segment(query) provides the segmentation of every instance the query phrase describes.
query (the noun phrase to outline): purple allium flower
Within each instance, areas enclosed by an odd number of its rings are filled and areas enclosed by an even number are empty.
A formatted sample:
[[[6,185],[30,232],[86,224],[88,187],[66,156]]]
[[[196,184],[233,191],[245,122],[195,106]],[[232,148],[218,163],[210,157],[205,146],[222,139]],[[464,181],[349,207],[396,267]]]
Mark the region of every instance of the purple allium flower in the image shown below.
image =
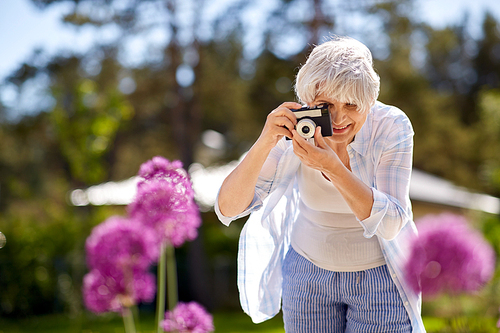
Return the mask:
[[[147,269],[158,257],[159,250],[156,241],[156,237],[153,231],[143,227],[138,223],[128,218],[113,216],[94,228],[86,243],[87,262],[91,272],[84,277],[83,290],[85,304],[90,310],[98,313],[109,311],[119,311],[125,306],[130,306],[139,302],[152,300],[156,291],[154,275],[147,273]]]
[[[104,276],[98,269],[94,269],[83,277],[83,299],[86,307],[90,310],[96,313],[101,313],[110,311],[119,312],[125,307],[129,307],[142,301],[148,302],[153,300],[156,291],[155,280],[155,276],[149,273],[139,270],[125,274],[116,273],[116,276]],[[128,274],[130,278],[126,278]]]
[[[95,227],[86,241],[87,262],[90,269],[97,269],[103,274],[107,276],[116,276],[116,271],[121,272],[127,270],[134,270],[138,269],[145,270],[158,258],[159,250],[156,244],[156,236],[153,231],[143,227],[138,223],[130,219],[118,216],[114,216],[109,218],[104,222]]]
[[[493,249],[480,233],[470,228],[465,218],[461,216],[448,213],[435,216],[429,215],[417,222],[417,227],[420,235],[412,240],[410,246],[410,255],[405,267],[406,280],[415,292],[422,291],[423,295],[432,296],[444,292],[452,293],[469,292],[477,291],[490,280],[494,271],[495,261],[495,255]]]
[[[165,332],[194,333],[201,333],[212,332],[214,331],[213,318],[202,306],[195,302],[184,303],[180,302],[173,311],[167,311],[165,314],[165,319],[161,324]]]
[[[141,166],[139,173],[144,179],[138,183],[136,198],[128,207],[129,215],[156,231],[159,243],[166,241],[178,248],[187,240],[192,240],[197,237],[197,229],[201,223],[198,207],[194,201],[194,192],[186,172],[181,168],[182,164],[177,161],[170,163],[165,158],[156,157]]]
[[[187,172],[183,168],[182,162],[177,160],[171,162],[163,157],[159,156],[155,156],[150,160],[143,163],[140,167],[138,174],[139,177],[143,178],[143,181],[151,181],[157,179],[167,179],[173,183],[176,184],[187,182],[189,183]],[[189,185],[184,187],[190,187]]]

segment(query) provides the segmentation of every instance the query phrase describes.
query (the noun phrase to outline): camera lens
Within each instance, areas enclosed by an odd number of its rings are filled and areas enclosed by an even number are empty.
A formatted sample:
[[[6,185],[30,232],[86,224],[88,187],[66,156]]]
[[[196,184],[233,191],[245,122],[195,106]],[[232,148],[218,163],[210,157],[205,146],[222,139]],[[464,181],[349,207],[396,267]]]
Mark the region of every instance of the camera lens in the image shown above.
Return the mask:
[[[307,119],[302,119],[298,122],[297,127],[297,131],[299,135],[306,139],[311,138],[315,135],[314,134],[316,126],[315,122],[310,119],[305,118]]]

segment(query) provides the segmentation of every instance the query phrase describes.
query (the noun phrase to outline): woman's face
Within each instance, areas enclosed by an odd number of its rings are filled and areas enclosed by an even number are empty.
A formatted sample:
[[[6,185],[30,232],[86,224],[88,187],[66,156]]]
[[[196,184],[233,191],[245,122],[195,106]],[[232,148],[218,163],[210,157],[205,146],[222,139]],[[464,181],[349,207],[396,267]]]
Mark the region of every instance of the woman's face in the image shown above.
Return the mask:
[[[360,112],[357,106],[358,105],[343,103],[331,98],[329,98],[320,94],[310,106],[316,106],[324,104],[328,104],[331,118],[333,133],[332,137],[326,137],[325,139],[333,143],[347,145],[353,141],[356,134],[359,132],[366,120],[368,112]]]

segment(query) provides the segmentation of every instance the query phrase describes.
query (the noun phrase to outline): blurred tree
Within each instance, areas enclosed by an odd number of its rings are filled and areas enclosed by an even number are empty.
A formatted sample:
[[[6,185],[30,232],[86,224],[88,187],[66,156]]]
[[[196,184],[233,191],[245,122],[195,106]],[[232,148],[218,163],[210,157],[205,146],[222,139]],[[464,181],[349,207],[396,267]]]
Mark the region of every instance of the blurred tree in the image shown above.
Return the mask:
[[[455,102],[460,112],[460,119],[466,126],[471,126],[479,120],[478,97],[484,87],[493,88],[498,88],[500,84],[500,41],[499,24],[490,13],[486,13],[482,25],[482,37],[476,41],[466,31],[467,18],[460,25],[439,30],[428,29],[428,57],[426,74],[433,86],[439,91],[446,94],[452,94]]]
[[[473,59],[473,63],[476,74],[470,99],[474,102],[470,104],[477,106],[478,95],[485,89],[496,89],[500,87],[500,24],[491,13],[486,13],[483,21],[482,30],[482,38],[477,43],[477,53]]]
[[[481,108],[484,92],[490,89],[498,88],[500,75],[499,58],[495,50],[500,49],[500,36],[498,28],[498,23],[491,14],[486,14],[483,23],[483,34],[480,40],[476,41],[468,34],[465,28],[467,23],[466,19],[458,26],[437,30],[426,27],[425,32],[427,39],[427,57],[425,69],[425,76],[431,84],[432,92],[445,102],[437,111],[445,116],[440,122],[444,124],[443,130],[448,134],[441,140],[429,146],[429,150],[434,149],[442,154],[432,162],[427,161],[422,168],[431,172],[452,180],[459,184],[485,191],[491,191],[491,178],[482,177],[483,171],[487,167],[484,163],[493,159],[495,154],[487,146],[496,147],[495,143],[490,141],[486,146],[483,139],[486,131],[480,129],[484,112]],[[426,124],[432,126],[439,121],[424,120]],[[437,149],[431,146],[442,147]]]
[[[481,159],[481,171],[479,175],[485,183],[489,185],[490,189],[495,195],[500,196],[500,156],[498,153],[500,150],[500,89],[487,89],[486,87],[480,92],[478,105],[480,121],[476,124],[476,132],[479,133],[477,141],[477,148],[480,153]]]
[[[121,123],[130,120],[133,115],[133,108],[118,89],[118,74],[116,61],[112,58],[105,58],[103,66],[103,70],[96,81],[78,75],[80,68],[80,59],[75,57],[61,59],[56,57],[47,67],[52,79],[52,94],[56,102],[51,114],[53,126],[62,154],[66,158],[70,171],[70,178],[79,181],[85,185],[95,184],[109,179],[107,172],[108,168],[106,156],[113,144],[117,132]]]
[[[484,156],[480,154],[477,141],[480,131],[469,123],[464,121],[464,115],[475,113],[466,104],[466,92],[472,89],[474,73],[472,54],[473,42],[464,29],[466,21],[459,27],[436,30],[417,21],[408,14],[411,10],[411,3],[401,4],[383,3],[374,7],[374,11],[379,12],[384,19],[384,30],[390,38],[388,56],[384,59],[375,62],[381,77],[381,91],[380,100],[400,107],[411,119],[415,132],[414,166],[417,168],[453,181],[460,185],[479,190],[488,190],[485,183],[478,180]]]
[[[470,97],[473,94],[474,86],[477,81],[477,74],[473,64],[474,58],[476,51],[476,44],[465,28],[467,23],[466,18],[460,25],[439,30],[427,29],[428,37],[427,49],[428,51],[428,60],[426,66],[426,75],[435,89],[442,94],[452,95],[455,106],[459,112],[460,120],[466,125],[478,120],[473,101]]]

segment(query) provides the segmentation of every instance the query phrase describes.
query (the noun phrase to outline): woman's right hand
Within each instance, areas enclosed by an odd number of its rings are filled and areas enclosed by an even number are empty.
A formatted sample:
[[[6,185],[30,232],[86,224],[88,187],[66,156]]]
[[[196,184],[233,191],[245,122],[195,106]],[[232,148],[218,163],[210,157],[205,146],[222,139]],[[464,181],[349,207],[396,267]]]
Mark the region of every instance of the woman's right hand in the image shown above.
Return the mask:
[[[259,141],[266,146],[273,148],[277,143],[280,140],[285,136],[291,139],[293,135],[291,131],[294,129],[297,123],[297,119],[292,109],[298,109],[302,107],[301,104],[293,102],[285,102],[269,113],[265,124],[258,140]]]
[[[292,138],[292,132],[297,122],[297,118],[291,109],[297,109],[301,107],[301,104],[290,102],[285,102],[278,107],[269,114],[261,134],[253,146],[234,170],[227,176],[222,185],[219,192],[218,201],[219,208],[222,215],[230,217],[238,215],[248,207],[254,198],[255,188],[261,170],[270,152],[284,136]]]

